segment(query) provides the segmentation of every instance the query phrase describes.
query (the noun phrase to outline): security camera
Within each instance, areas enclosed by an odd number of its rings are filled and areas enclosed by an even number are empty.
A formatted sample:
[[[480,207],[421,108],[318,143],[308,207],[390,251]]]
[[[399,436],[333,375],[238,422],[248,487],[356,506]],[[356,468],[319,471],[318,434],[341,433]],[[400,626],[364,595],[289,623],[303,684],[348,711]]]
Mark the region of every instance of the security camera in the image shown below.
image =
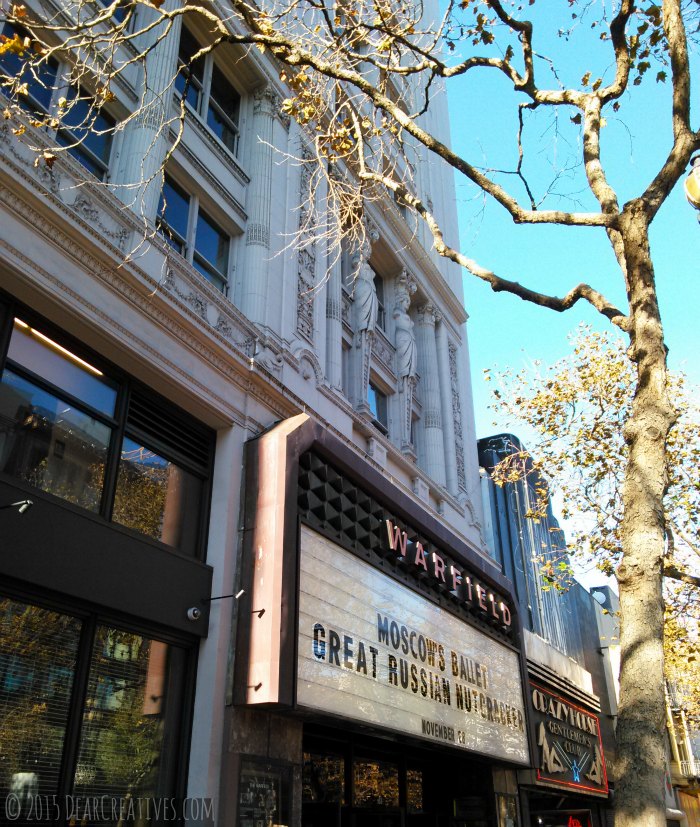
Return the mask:
[[[202,612],[198,607],[192,607],[187,610],[187,616],[188,620],[192,621],[196,621],[201,618]]]

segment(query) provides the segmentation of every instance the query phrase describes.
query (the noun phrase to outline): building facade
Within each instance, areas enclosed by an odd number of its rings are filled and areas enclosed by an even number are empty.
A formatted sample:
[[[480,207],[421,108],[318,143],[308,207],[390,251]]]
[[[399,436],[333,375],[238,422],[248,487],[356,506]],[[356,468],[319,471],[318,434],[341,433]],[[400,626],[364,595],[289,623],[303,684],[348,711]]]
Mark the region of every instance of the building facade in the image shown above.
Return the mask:
[[[532,768],[518,771],[519,794],[525,824],[553,827],[604,827],[612,821],[611,793],[615,783],[609,768],[615,753],[614,720],[616,708],[614,688],[610,682],[613,668],[609,653],[611,641],[598,628],[599,603],[577,582],[559,571],[569,563],[566,542],[548,500],[545,512],[536,521],[526,515],[535,512],[544,482],[533,466],[521,441],[510,433],[478,440],[479,457],[485,472],[484,489],[487,533],[494,558],[513,583],[524,626],[524,647],[528,671],[529,715],[533,731],[534,751]],[[519,464],[520,478],[498,486],[491,479],[495,466],[514,457]]]
[[[225,45],[191,64],[209,34],[188,16],[163,41],[149,40],[147,66],[130,65],[92,132],[81,143],[22,124],[32,141],[18,141],[11,123],[0,124],[0,526],[0,721],[0,786],[6,822],[140,823],[174,821],[223,825],[422,825],[512,827],[521,822],[516,772],[530,766],[529,694],[519,611],[511,586],[486,551],[470,388],[466,321],[459,269],[438,257],[395,202],[367,204],[367,243],[338,257],[323,238],[288,246],[303,224],[307,167],[280,158],[303,155],[304,134],[279,112],[286,92],[268,55]],[[456,234],[454,187],[448,170],[418,157],[414,180],[449,232]],[[26,106],[50,111],[65,90],[66,66],[47,64],[47,77],[27,81]],[[183,138],[159,176],[170,142],[162,125],[185,96]],[[446,101],[438,93],[423,121],[438,135],[447,129]],[[37,164],[28,144],[49,147],[69,146],[51,165]],[[148,101],[150,117],[129,118],[138,99]],[[4,54],[0,71],[12,76],[14,56]]]

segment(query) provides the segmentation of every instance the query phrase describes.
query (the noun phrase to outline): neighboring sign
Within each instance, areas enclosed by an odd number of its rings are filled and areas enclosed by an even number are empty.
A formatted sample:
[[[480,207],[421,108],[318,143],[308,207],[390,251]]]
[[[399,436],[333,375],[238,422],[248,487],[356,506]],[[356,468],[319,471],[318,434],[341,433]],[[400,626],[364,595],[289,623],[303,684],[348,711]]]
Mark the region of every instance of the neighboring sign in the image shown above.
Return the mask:
[[[475,629],[302,524],[300,543],[300,572],[297,704],[455,747],[522,764],[529,763],[519,659],[515,651]]]
[[[605,795],[609,791],[598,717],[531,681],[530,689],[538,752],[537,780],[560,786]]]

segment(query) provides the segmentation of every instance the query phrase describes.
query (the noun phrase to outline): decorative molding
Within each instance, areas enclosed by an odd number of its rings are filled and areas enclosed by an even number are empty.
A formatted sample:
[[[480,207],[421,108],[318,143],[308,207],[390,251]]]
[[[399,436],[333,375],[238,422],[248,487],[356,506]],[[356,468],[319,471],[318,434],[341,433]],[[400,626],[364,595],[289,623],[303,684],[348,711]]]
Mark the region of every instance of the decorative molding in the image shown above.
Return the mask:
[[[247,221],[248,216],[242,204],[235,199],[228,190],[223,187],[218,179],[211,173],[209,169],[195,154],[183,140],[180,144],[178,148],[186,158],[189,163],[194,167],[198,175],[202,177],[208,187],[211,187],[243,221]],[[243,186],[247,186],[250,181],[247,175],[241,171],[241,175],[234,175]]]
[[[442,427],[442,422],[440,410],[426,410],[423,417],[424,429],[434,428],[441,429]]]
[[[367,439],[367,454],[384,469],[386,467],[387,455],[387,450],[383,443],[379,441],[376,437],[373,436]]]
[[[342,320],[343,310],[343,304],[341,299],[334,297],[330,293],[327,295],[326,306],[326,317],[331,320],[340,321]]]
[[[185,122],[193,128],[217,156],[238,180],[244,186],[250,183],[250,177],[239,164],[237,160],[212,133],[196,112],[186,105],[185,110]],[[183,139],[180,143],[179,148],[187,148],[189,159],[195,158],[198,167],[207,168],[196,157],[188,147]],[[176,131],[171,128],[170,133],[171,142],[176,138]],[[208,178],[215,182],[215,177],[208,173]],[[179,98],[175,97],[176,105],[179,110]],[[174,117],[179,118],[179,114]]]
[[[412,486],[413,492],[422,502],[429,503],[430,497],[430,491],[429,487],[421,477],[415,476],[412,481]]]
[[[301,165],[298,202],[302,207],[299,215],[297,245],[297,311],[296,332],[314,345],[314,309],[317,257],[317,245],[313,234],[308,225],[309,211],[313,209],[311,181],[313,172],[308,161],[312,158],[310,150],[302,143],[300,150]]]
[[[270,243],[270,231],[268,227],[260,223],[248,223],[246,230],[246,245],[256,245],[269,249]]]
[[[89,223],[98,228],[106,236],[114,240],[118,248],[122,251],[126,250],[126,245],[130,235],[130,231],[124,227],[117,230],[111,230],[102,222],[100,211],[94,205],[93,201],[84,192],[79,192],[76,197],[73,203],[67,205],[85,220]]]
[[[418,308],[417,315],[417,320],[420,325],[430,326],[434,327],[437,321],[438,314],[436,310],[435,306],[432,302],[428,302]]]
[[[267,84],[254,90],[253,95],[254,102],[253,111],[253,115],[265,115],[271,118],[279,111],[281,103],[280,98],[276,92],[271,86]]]
[[[13,165],[19,176],[33,187],[40,188],[42,200],[53,205],[60,211],[78,220],[89,233],[102,244],[112,241],[123,256],[130,237],[137,227],[130,214],[125,212],[123,204],[110,194],[105,185],[95,180],[80,180],[77,170],[86,171],[74,159],[66,155],[61,156],[51,168],[43,164],[35,165],[36,155],[12,134],[7,124],[1,124],[0,129],[0,145],[6,145],[5,163]],[[38,147],[48,146],[42,134],[35,132]],[[66,199],[69,193],[76,193],[73,202],[69,203]]]
[[[390,342],[382,330],[376,328],[373,346],[373,356],[393,375],[395,374],[394,367],[395,348]]]
[[[448,348],[453,421],[458,484],[460,491],[467,492],[464,444],[464,437],[463,433],[461,403],[459,387],[459,378],[457,360],[457,346],[448,340]]]

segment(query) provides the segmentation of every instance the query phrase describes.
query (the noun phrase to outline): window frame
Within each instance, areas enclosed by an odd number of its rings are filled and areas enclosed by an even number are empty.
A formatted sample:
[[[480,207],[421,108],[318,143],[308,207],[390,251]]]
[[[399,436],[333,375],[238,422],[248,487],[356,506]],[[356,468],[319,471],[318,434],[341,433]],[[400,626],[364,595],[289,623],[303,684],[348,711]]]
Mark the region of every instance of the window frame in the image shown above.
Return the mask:
[[[176,745],[168,754],[166,771],[172,794],[181,799],[186,792],[190,742],[194,718],[195,678],[198,655],[198,641],[180,632],[131,617],[105,607],[97,607],[78,598],[68,598],[45,593],[40,587],[25,587],[5,582],[0,590],[0,600],[6,599],[72,618],[81,624],[74,671],[69,696],[68,716],[61,751],[61,763],[58,778],[58,801],[66,801],[65,795],[72,795],[71,781],[77,768],[80,751],[80,738],[90,675],[92,649],[99,625],[112,625],[120,631],[148,638],[182,650],[183,659],[179,681],[174,681],[171,674],[168,682],[177,684],[172,700],[168,701],[165,719],[175,723],[169,735]]]
[[[385,435],[389,435],[389,395],[379,385],[371,375],[368,383],[367,402],[373,417],[372,424]],[[374,408],[372,405],[372,396],[374,396],[375,403]]]
[[[99,509],[93,511],[0,470],[0,479],[28,488],[37,496],[50,498],[64,507],[104,520],[112,529],[128,533],[188,560],[205,561],[213,478],[215,443],[215,432],[168,399],[161,396],[92,351],[79,341],[19,303],[5,297],[0,292],[0,379],[7,368],[35,386],[65,401],[77,410],[84,413],[110,428],[111,434],[106,454]],[[198,520],[193,547],[189,550],[176,547],[112,519],[112,513],[124,438],[140,441],[150,450],[201,480],[201,491]],[[110,416],[11,359],[8,355],[15,317],[25,322],[100,370],[117,387],[114,414]],[[129,420],[131,398],[136,394],[152,403],[154,412],[163,407],[175,411],[178,418],[191,424],[193,429],[209,442],[205,466],[198,467],[183,454],[143,432]]]
[[[197,192],[188,192],[188,188],[182,186],[177,177],[167,172],[164,175],[164,184],[180,191],[180,195],[187,198],[188,203],[187,234],[185,238],[167,222],[165,215],[167,211],[167,199],[164,199],[162,190],[156,221],[156,226],[161,236],[204,278],[225,296],[230,295],[233,260],[234,235],[227,231],[215,217],[204,207]],[[214,262],[207,258],[197,244],[197,234],[200,224],[200,217],[226,241],[225,272],[220,271]],[[177,241],[184,249],[178,250],[173,240]]]
[[[178,48],[177,73],[173,87],[177,99],[184,104],[186,109],[195,115],[209,133],[232,157],[239,159],[241,155],[241,115],[245,96],[224,70],[224,63],[216,60],[214,54],[210,52],[198,59],[202,64],[201,78],[192,72],[192,62],[186,63],[181,52],[182,32],[187,32],[199,49],[205,48],[196,34],[183,23]],[[218,72],[222,79],[230,88],[238,100],[238,123],[231,117],[217,98],[212,93],[214,71]],[[220,118],[225,128],[233,134],[233,146],[223,139],[211,125],[210,116],[212,111]],[[196,106],[189,100],[190,92],[193,87],[197,90]],[[179,81],[180,76],[186,80],[181,90]],[[182,96],[186,88],[187,94]]]
[[[81,127],[61,124],[55,129],[43,126],[45,133],[51,135],[58,146],[62,147],[88,172],[103,183],[109,181],[112,158],[114,150],[117,119],[107,107],[101,107],[91,113],[90,124],[85,137],[81,138],[76,133]],[[58,99],[62,96],[70,97],[73,93],[82,101],[92,101],[92,95],[81,88],[72,86],[64,79],[66,64],[50,57],[46,65],[53,71],[53,85],[43,87],[48,94],[47,105],[30,93],[16,98],[21,106],[25,100],[29,105],[26,111],[48,116],[56,113]],[[90,144],[90,135],[107,136],[107,147],[106,158],[98,154]],[[0,24],[0,34],[4,34],[7,27],[20,36],[29,36],[25,29],[3,20]],[[108,122],[105,128],[97,132],[92,131],[96,121],[101,118]],[[41,81],[29,72],[32,86]]]

